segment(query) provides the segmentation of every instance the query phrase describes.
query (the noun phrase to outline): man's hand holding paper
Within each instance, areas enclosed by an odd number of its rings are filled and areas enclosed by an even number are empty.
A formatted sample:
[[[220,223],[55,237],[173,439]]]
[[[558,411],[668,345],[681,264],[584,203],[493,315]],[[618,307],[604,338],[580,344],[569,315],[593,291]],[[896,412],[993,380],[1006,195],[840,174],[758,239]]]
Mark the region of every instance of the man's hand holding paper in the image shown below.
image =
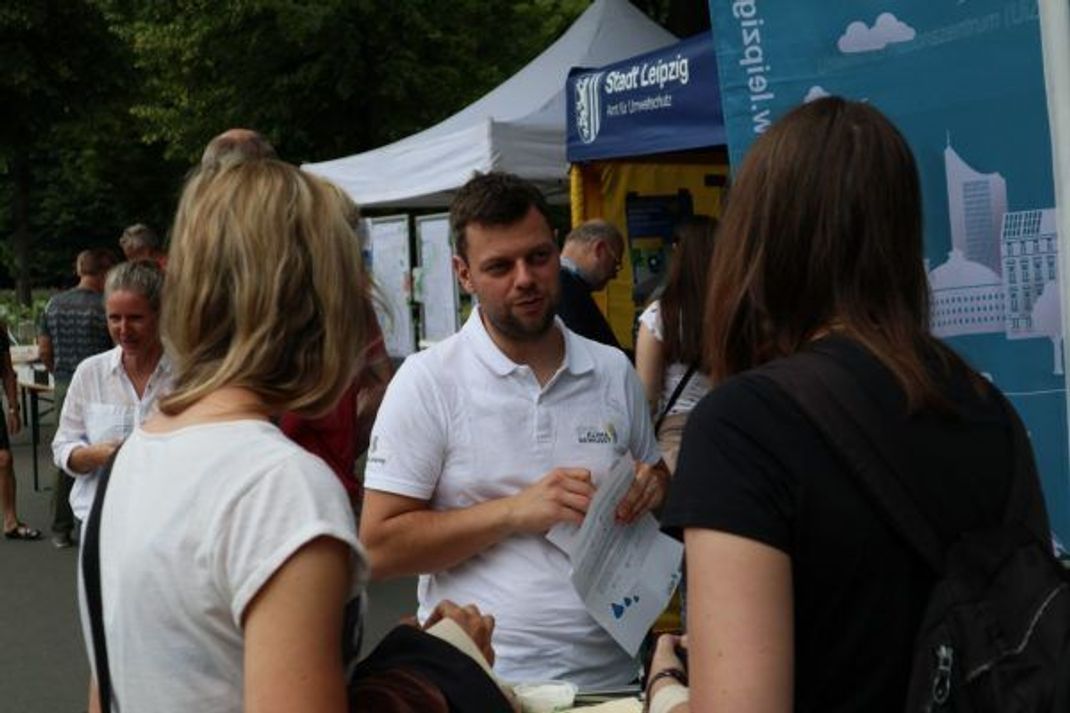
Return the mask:
[[[619,522],[630,524],[642,515],[650,512],[661,505],[666,497],[670,475],[663,461],[659,460],[656,464],[649,464],[640,462],[635,465],[636,472],[634,481],[617,506],[616,515]]]

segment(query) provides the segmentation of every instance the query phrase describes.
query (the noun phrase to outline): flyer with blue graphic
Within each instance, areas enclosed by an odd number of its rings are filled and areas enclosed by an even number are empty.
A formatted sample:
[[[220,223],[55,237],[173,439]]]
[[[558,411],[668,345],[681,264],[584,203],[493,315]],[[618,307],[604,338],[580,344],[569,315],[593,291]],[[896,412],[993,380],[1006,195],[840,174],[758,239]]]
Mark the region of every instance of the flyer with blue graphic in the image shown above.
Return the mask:
[[[629,454],[616,460],[608,473],[594,473],[597,489],[582,524],[558,523],[547,534],[547,539],[569,556],[572,568],[570,579],[577,593],[594,620],[631,656],[636,656],[646,635],[668,604],[681,579],[683,543],[660,532],[659,524],[652,514],[646,513],[631,524],[625,525],[616,520],[616,508],[634,481],[635,463]]]
[[[926,265],[932,291],[932,330],[999,386],[1015,405],[1030,432],[1054,530],[1063,543],[1070,543],[1070,474],[1060,281],[1052,161],[1036,0],[824,0],[820,3],[777,0],[710,0],[731,163],[737,167],[751,142],[779,117],[802,102],[830,94],[870,103],[889,116],[907,138],[917,159],[923,188]]]

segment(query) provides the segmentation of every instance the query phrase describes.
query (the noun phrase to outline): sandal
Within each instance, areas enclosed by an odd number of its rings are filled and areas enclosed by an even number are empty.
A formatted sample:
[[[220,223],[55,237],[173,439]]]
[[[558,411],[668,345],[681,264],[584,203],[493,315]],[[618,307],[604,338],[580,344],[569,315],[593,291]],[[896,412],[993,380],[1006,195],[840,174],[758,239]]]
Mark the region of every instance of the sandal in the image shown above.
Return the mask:
[[[41,532],[20,522],[13,529],[4,531],[4,535],[5,539],[14,540],[38,540],[41,536]]]

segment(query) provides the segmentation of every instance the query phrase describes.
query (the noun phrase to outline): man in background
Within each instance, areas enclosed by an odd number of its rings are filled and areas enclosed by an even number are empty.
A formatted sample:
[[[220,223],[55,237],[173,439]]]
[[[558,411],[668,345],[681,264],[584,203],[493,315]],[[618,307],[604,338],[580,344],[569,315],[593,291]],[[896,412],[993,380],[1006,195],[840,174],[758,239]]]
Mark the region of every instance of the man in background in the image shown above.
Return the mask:
[[[625,249],[622,235],[614,226],[600,219],[585,222],[571,231],[565,239],[560,258],[561,266],[560,274],[561,296],[557,312],[568,328],[581,335],[607,345],[622,349],[604,315],[595,302],[591,293],[602,290],[619,272]]]
[[[277,158],[276,151],[270,142],[257,131],[243,128],[232,128],[214,137],[206,146],[203,152],[198,171],[214,171],[246,161]]]
[[[119,243],[126,259],[130,261],[141,260],[151,260],[157,263],[161,270],[166,269],[166,255],[161,248],[161,243],[156,233],[145,224],[137,223],[126,228],[120,238]]]
[[[54,296],[48,303],[40,320],[37,339],[40,360],[53,375],[55,388],[54,401],[54,413],[59,414],[74,371],[84,358],[112,349],[113,343],[108,331],[103,292],[106,273],[114,263],[113,255],[102,249],[80,251],[75,262],[79,282],[75,287]],[[58,548],[70,547],[73,543],[72,534],[76,523],[68,501],[74,478],[57,468],[53,496],[52,543]]]

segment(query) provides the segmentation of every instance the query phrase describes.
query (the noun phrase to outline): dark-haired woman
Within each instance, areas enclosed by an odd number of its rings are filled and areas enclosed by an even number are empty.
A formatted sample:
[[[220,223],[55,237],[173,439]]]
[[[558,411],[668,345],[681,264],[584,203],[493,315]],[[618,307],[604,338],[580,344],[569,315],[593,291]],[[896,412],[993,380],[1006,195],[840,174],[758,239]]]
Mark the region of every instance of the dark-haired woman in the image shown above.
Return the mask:
[[[750,369],[816,348],[835,359],[879,410],[890,440],[914,466],[905,487],[947,545],[966,532],[1000,523],[1011,472],[1011,420],[991,386],[928,332],[929,290],[922,260],[922,215],[918,176],[911,150],[894,126],[871,106],[828,97],[795,109],[755,142],[740,169],[721,224],[710,281],[705,340],[713,390],[691,414],[662,523],[684,537],[688,574],[688,635],[690,691],[665,672],[680,666],[671,637],[660,640],[654,661],[653,711],[786,712],[903,711],[913,645],[935,576],[867,499],[850,471],[788,393]]]
[[[680,221],[675,228],[675,246],[665,289],[660,299],[653,301],[640,316],[636,347],[636,369],[644,387],[649,405],[658,425],[658,443],[666,464],[672,472],[675,468],[684,426],[689,413],[711,387],[701,366],[703,338],[702,320],[708,284],[707,276],[713,247],[715,221],[706,216],[697,215]]]

